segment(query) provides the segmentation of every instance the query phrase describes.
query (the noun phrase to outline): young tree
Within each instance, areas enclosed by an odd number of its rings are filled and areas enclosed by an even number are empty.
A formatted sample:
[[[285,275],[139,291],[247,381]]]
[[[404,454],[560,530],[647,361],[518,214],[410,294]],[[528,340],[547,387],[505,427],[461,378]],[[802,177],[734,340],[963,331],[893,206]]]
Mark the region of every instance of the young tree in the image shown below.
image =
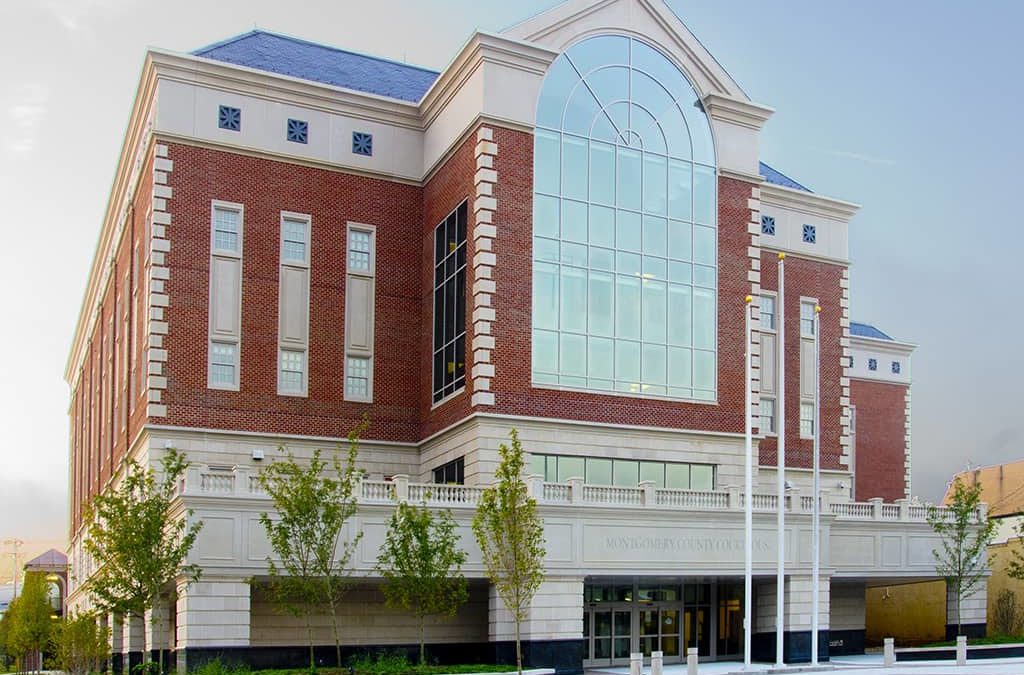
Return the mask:
[[[341,541],[342,529],[355,513],[362,472],[355,467],[359,437],[368,426],[365,419],[349,436],[349,448],[344,459],[336,451],[330,463],[321,458],[321,450],[315,450],[309,464],[305,468],[289,450],[284,459],[273,462],[259,473],[258,481],[263,491],[272,498],[276,514],[263,513],[259,516],[277,560],[267,557],[273,598],[290,613],[305,620],[311,670],[315,669],[312,615],[325,600],[330,608],[336,652],[336,664],[341,665],[340,635],[337,618],[338,605],[348,586],[347,567],[363,533],[357,533],[345,541]]]
[[[426,616],[439,615],[451,617],[468,598],[467,582],[460,569],[466,559],[466,553],[458,547],[459,538],[451,512],[447,510],[434,514],[425,504],[417,506],[403,502],[398,504],[391,518],[387,534],[378,558],[378,566],[386,580],[383,589],[387,605],[411,612],[417,617],[419,632],[419,663],[425,664],[424,628]]]
[[[80,614],[76,616],[69,616],[55,626],[52,642],[58,667],[69,675],[86,675],[92,672],[99,672],[109,652],[109,629],[100,626],[92,614]]]
[[[932,549],[936,564],[936,572],[946,580],[947,586],[955,594],[956,604],[957,633],[961,634],[961,601],[976,590],[984,579],[989,565],[986,555],[986,550],[995,533],[995,523],[991,518],[978,519],[982,487],[979,483],[967,487],[958,477],[953,484],[954,491],[952,499],[944,511],[933,506],[928,508],[927,519],[932,528],[940,537],[941,549]]]
[[[37,672],[42,669],[42,653],[49,644],[50,636],[54,621],[52,617],[54,610],[48,598],[48,584],[43,573],[31,572],[25,575],[24,582],[20,595],[12,602],[9,611],[13,610],[12,622],[8,630],[8,646],[12,654],[18,657],[24,663],[29,656]]]
[[[1007,542],[1007,548],[1010,552],[1011,558],[1008,564],[1007,572],[1010,577],[1020,580],[1024,580],[1024,517],[1018,516],[1020,520],[1017,525],[1017,539],[1015,543],[1013,540]]]
[[[103,612],[118,611],[127,616],[140,617],[157,606],[166,587],[183,577],[187,584],[199,579],[202,570],[197,566],[184,564],[202,526],[202,522],[189,523],[191,509],[179,514],[174,503],[177,484],[189,465],[184,455],[170,448],[161,459],[159,473],[132,460],[126,461],[124,477],[117,487],[95,496],[85,518],[88,525],[85,549],[93,558],[96,571],[88,580],[88,590],[98,610]],[[163,672],[164,644],[159,645],[159,672]],[[160,613],[152,612],[153,629],[158,627]]]
[[[496,483],[484,491],[477,508],[472,527],[481,551],[487,574],[504,604],[511,613],[515,626],[517,672],[522,673],[522,660],[520,630],[533,597],[544,579],[543,561],[545,554],[542,519],[538,515],[536,501],[529,496],[522,475],[524,456],[516,430],[511,429],[511,448],[503,443],[499,447],[501,461],[495,475]]]

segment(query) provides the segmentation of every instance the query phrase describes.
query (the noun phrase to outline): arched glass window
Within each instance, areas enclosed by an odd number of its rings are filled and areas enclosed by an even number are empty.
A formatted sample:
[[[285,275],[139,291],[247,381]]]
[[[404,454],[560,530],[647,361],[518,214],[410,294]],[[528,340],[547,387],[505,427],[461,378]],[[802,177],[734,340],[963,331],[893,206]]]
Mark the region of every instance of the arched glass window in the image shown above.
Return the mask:
[[[575,44],[555,60],[545,78],[538,103],[535,135],[533,248],[532,379],[535,384],[686,399],[714,400],[716,396],[717,213],[715,158],[709,122],[689,81],[665,56],[643,42],[623,36],[597,36]]]

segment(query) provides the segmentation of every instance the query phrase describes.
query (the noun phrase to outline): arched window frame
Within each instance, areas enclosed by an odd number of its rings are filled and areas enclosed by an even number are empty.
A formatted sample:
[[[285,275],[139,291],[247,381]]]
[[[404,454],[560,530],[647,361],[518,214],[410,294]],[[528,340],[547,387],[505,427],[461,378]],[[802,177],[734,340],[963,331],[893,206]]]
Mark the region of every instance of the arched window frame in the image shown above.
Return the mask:
[[[637,37],[611,34],[588,37],[570,46],[551,64],[538,101],[534,164],[533,331],[532,382],[537,386],[709,402],[717,401],[717,295],[718,291],[717,176],[714,142],[709,121],[693,83],[664,52]],[[625,97],[601,90],[625,72]],[[612,174],[594,162],[596,157],[611,152]],[[658,95],[664,95],[661,114],[651,112]],[[634,129],[634,114],[643,119],[643,126]],[[635,318],[637,330],[628,328]]]

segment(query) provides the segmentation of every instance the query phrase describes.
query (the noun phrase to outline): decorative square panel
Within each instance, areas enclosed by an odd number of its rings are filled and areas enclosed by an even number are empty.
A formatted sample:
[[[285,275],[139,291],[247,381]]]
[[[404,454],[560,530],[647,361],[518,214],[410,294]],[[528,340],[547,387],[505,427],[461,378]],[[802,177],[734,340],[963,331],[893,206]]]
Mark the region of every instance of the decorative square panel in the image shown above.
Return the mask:
[[[288,119],[286,136],[288,141],[305,144],[308,142],[308,122],[296,119]]]
[[[877,371],[877,360],[873,358],[872,358],[868,360],[868,369],[871,371]]]
[[[816,243],[816,226],[807,224],[803,224],[802,237],[804,242],[813,244]]]
[[[373,152],[373,139],[372,134],[363,132],[353,132],[352,137],[352,153],[367,156],[372,156]]]
[[[240,131],[241,113],[240,108],[221,105],[218,112],[218,124],[219,128],[234,131]]]
[[[894,374],[900,374],[901,370],[901,363],[898,361],[893,361],[891,364],[891,372]]]
[[[761,233],[765,235],[775,235],[775,220],[773,216],[761,215]]]

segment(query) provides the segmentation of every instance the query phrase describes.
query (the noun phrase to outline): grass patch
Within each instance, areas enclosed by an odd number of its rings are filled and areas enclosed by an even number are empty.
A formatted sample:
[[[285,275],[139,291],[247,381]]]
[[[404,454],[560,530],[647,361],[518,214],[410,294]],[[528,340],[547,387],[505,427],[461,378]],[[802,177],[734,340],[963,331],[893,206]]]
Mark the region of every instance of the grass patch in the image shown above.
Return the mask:
[[[983,638],[968,638],[967,642],[968,646],[974,646],[995,645],[1024,643],[1024,636],[992,636]],[[950,641],[935,642],[923,645],[925,647],[956,647],[956,640]]]
[[[429,664],[421,665],[410,662],[404,654],[385,653],[375,656],[366,655],[351,660],[349,668],[319,668],[315,670],[316,675],[433,675],[479,673],[500,673],[514,671],[515,665],[475,664],[465,664],[445,665]],[[192,671],[192,675],[310,675],[309,668],[259,670],[254,672],[242,666],[228,666],[218,660],[214,660]]]

